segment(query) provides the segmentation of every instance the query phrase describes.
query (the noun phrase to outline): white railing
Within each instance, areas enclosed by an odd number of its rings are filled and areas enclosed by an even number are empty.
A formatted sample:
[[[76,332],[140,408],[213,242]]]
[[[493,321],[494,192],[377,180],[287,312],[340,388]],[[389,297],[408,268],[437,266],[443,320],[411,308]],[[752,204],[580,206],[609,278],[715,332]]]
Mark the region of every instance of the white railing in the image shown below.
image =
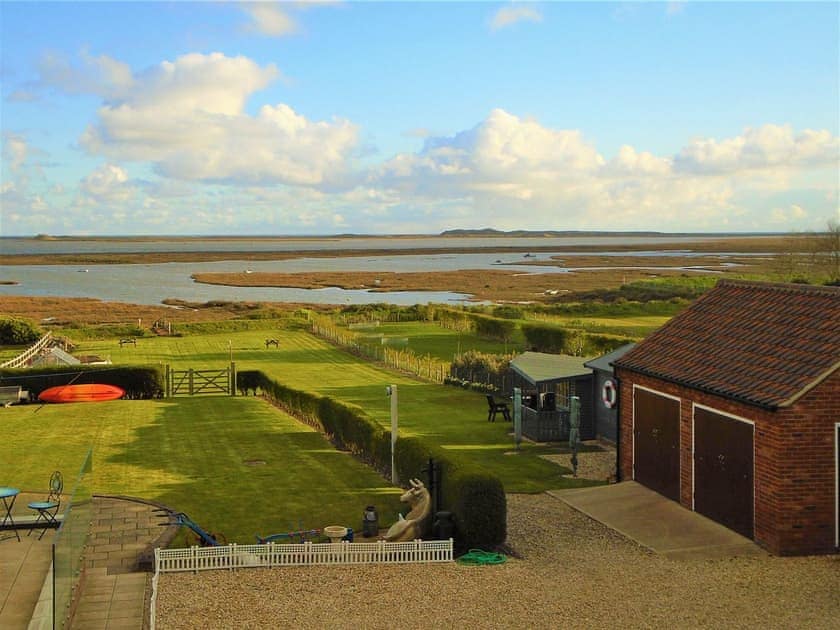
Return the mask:
[[[152,580],[152,587],[149,625],[151,630],[156,630],[156,605],[158,590],[158,580],[160,573],[226,569],[230,570],[261,567],[318,565],[425,563],[441,563],[454,561],[453,542],[452,538],[441,541],[430,541],[390,542],[380,541],[369,543],[342,542],[338,543],[302,543],[247,545],[234,544],[214,547],[194,547],[179,549],[155,549],[155,570]]]
[[[52,339],[52,332],[47,332],[44,336],[39,339],[36,343],[21,354],[14,358],[1,364],[0,363],[0,368],[17,368],[26,365],[29,360],[30,359],[41,351]]]
[[[453,562],[453,540],[431,541],[390,542],[380,541],[368,543],[347,542],[333,543],[272,543],[257,545],[231,545],[212,547],[194,547],[179,549],[155,549],[155,573],[210,570],[261,567],[319,565],[418,563]]]

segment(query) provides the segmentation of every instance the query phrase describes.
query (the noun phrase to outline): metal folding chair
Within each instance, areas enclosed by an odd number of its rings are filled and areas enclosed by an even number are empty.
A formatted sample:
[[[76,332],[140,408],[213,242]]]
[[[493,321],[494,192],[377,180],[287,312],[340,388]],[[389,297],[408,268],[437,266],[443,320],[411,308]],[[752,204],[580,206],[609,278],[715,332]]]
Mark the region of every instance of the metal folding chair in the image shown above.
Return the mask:
[[[38,511],[38,515],[32,527],[27,534],[30,535],[42,523],[42,530],[38,540],[41,540],[47,528],[58,525],[56,517],[60,504],[63,487],[63,480],[60,471],[54,471],[50,478],[49,487],[49,493],[45,501],[28,502],[28,508]]]

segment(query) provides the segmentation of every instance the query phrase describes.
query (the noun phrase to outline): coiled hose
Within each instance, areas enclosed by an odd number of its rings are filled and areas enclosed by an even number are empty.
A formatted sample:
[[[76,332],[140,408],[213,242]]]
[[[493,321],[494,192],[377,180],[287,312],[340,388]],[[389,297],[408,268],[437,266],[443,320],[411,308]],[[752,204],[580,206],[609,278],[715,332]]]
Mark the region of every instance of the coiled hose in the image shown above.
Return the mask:
[[[470,565],[490,565],[501,564],[506,561],[505,555],[500,553],[484,551],[479,549],[470,549],[467,553],[458,558],[459,563]]]

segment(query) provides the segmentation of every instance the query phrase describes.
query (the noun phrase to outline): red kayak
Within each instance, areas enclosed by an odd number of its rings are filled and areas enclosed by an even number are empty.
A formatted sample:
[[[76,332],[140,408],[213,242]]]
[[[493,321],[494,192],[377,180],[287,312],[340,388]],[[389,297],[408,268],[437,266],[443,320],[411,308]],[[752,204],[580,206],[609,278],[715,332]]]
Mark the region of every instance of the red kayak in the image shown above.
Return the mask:
[[[55,403],[86,402],[93,402],[114,400],[122,397],[126,393],[123,389],[114,385],[104,384],[77,384],[75,385],[70,385],[51,387],[41,392],[38,397],[40,401]]]

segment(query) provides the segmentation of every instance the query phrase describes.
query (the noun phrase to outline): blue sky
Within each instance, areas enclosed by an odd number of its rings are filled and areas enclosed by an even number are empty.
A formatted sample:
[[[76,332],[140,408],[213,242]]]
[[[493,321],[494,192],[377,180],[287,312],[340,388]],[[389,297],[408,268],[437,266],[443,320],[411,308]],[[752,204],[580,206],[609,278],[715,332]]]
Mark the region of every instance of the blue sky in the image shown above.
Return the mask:
[[[702,231],[799,231],[821,229],[838,216],[839,18],[837,3],[772,3],[287,2],[0,2],[2,170],[1,234],[253,234],[432,233],[455,228]]]

